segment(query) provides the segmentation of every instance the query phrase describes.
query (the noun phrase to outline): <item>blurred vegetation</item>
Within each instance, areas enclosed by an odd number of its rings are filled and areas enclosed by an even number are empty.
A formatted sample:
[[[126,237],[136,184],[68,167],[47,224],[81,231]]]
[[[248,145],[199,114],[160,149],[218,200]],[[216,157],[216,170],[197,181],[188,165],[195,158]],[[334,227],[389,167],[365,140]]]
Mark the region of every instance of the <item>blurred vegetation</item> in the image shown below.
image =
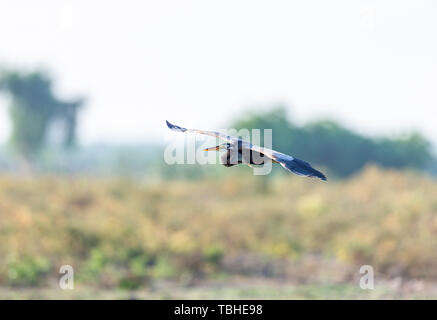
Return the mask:
[[[379,277],[437,279],[437,182],[416,172],[388,171],[369,166],[362,173],[347,180],[325,183],[293,176],[273,179],[268,193],[260,192],[259,186],[265,177],[237,174],[219,179],[201,179],[190,182],[185,180],[138,183],[127,179],[107,179],[44,177],[0,177],[0,286],[44,286],[51,281],[57,281],[59,266],[69,264],[74,267],[77,285],[85,284],[103,288],[135,289],[148,287],[158,280],[169,280],[187,284],[204,279],[238,276],[282,278],[310,283],[319,277],[341,282],[349,282],[362,264],[373,265]]]
[[[74,144],[77,113],[82,103],[81,99],[62,101],[54,96],[52,79],[43,72],[3,72],[0,76],[0,91],[11,96],[12,144],[40,175],[16,175],[22,168],[7,148],[0,147],[0,170],[13,173],[0,175],[0,287],[45,288],[59,278],[59,266],[68,264],[74,267],[76,284],[106,289],[140,290],[150,288],[162,280],[186,285],[205,280],[230,279],[237,277],[289,280],[310,285],[302,296],[317,295],[311,286],[315,283],[327,283],[331,294],[339,288],[329,283],[351,284],[360,266],[366,263],[374,266],[379,278],[436,280],[437,274],[437,180],[420,172],[437,173],[437,163],[430,143],[417,132],[397,137],[371,137],[362,135],[335,122],[326,120],[299,125],[290,120],[284,107],[266,112],[247,114],[229,126],[235,128],[273,129],[273,147],[277,150],[309,161],[332,177],[343,177],[324,183],[291,175],[279,167],[271,176],[252,176],[250,168],[240,166],[227,169],[219,165],[168,165],[162,161],[164,145],[147,143],[140,145],[97,145],[67,149]],[[50,139],[50,130],[60,123],[63,129],[54,134],[63,138],[63,145],[54,145]],[[293,288],[287,295],[301,295]]]
[[[360,170],[367,164],[373,163],[388,168],[412,168],[430,171],[431,165],[435,163],[430,142],[418,133],[414,132],[397,138],[377,137],[369,137],[361,135],[333,121],[319,121],[299,126],[289,121],[285,108],[279,108],[263,113],[253,113],[236,120],[232,127],[239,129],[243,128],[254,129],[273,129],[273,148],[279,151],[308,161],[319,166],[326,167],[331,174],[340,177],[346,177]]]
[[[68,147],[73,145],[76,136],[77,112],[79,108],[83,103],[83,99],[79,99],[68,101],[62,101],[54,96],[52,86],[52,81],[46,73],[41,71],[28,72],[18,71],[2,71],[0,74],[0,92],[4,92],[11,97],[10,116],[12,123],[12,131],[11,142],[22,156],[29,161],[44,146],[47,140],[49,130],[55,124],[62,125],[64,137],[64,145]]]

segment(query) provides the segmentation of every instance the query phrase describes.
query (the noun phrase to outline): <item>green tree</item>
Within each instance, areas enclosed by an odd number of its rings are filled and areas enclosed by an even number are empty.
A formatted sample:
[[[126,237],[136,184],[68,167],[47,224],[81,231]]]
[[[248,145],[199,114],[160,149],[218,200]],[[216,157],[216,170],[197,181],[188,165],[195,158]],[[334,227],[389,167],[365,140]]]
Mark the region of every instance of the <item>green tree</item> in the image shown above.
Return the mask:
[[[360,135],[348,129],[333,121],[318,121],[303,126],[297,131],[298,137],[290,147],[296,157],[306,159],[312,163],[325,166],[327,167],[337,175],[343,177],[351,174],[362,168],[365,164],[372,161],[372,155],[374,148],[374,144],[372,139]]]
[[[356,172],[369,163],[375,163],[384,167],[403,168],[407,167],[425,170],[430,169],[433,159],[431,144],[422,136],[417,133],[412,133],[403,137],[396,138],[377,138],[361,135],[333,121],[318,121],[300,126],[290,123],[284,108],[277,108],[267,112],[248,115],[234,122],[234,127],[239,129],[244,128],[251,129],[255,128],[264,129],[273,129],[273,149],[280,151],[308,161],[317,166],[324,166],[328,168],[330,173],[340,177],[345,177]]]
[[[432,147],[430,142],[421,135],[417,133],[412,133],[397,139],[381,138],[375,141],[377,147],[374,155],[375,161],[385,167],[391,167],[400,168],[408,166],[414,168],[426,168],[431,165],[433,158],[431,150]]]
[[[12,129],[11,142],[21,155],[29,161],[45,144],[47,137],[47,133],[51,125],[57,122],[62,122],[64,129],[64,146],[69,147],[74,144],[78,109],[83,103],[83,99],[78,99],[70,101],[62,101],[55,97],[52,90],[52,80],[44,72],[38,71],[28,73],[17,71],[5,71],[0,74],[0,90],[11,97],[10,115],[12,122]]]
[[[261,129],[261,143],[264,143],[264,129],[272,129],[272,143],[276,150],[283,152],[289,151],[290,145],[290,139],[295,139],[296,135],[294,134],[295,128],[288,120],[286,111],[284,107],[279,106],[264,113],[250,113],[243,118],[237,120],[232,126],[236,129],[240,129],[244,128],[251,129]]]

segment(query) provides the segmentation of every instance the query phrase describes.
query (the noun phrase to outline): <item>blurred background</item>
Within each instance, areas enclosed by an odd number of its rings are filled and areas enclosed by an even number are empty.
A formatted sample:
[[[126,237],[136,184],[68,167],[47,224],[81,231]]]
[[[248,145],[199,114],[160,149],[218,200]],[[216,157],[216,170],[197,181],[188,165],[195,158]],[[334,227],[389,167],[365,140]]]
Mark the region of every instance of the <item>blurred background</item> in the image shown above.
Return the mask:
[[[437,298],[437,125],[437,45],[435,41],[437,5],[432,1],[234,1],[45,1],[2,0],[0,10],[0,298],[146,298],[275,298],[279,299],[358,298]],[[251,168],[214,165],[167,165],[162,157],[166,146],[185,137],[167,129],[165,119],[186,127],[205,129],[248,128],[273,129],[273,149],[307,160],[327,174],[328,183],[291,175],[279,167],[267,176],[253,176]],[[370,264],[375,270],[375,290],[361,290],[359,267]],[[60,266],[71,265],[74,269],[74,290],[59,289]]]

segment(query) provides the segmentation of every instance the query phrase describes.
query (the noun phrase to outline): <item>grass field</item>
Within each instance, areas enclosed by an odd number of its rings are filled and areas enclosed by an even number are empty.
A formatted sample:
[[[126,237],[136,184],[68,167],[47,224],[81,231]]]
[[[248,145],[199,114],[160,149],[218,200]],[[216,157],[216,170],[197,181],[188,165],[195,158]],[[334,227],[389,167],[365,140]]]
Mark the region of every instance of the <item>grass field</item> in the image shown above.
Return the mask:
[[[398,278],[390,280],[376,279],[376,284],[374,290],[362,290],[357,283],[315,283],[311,284],[293,283],[282,280],[250,277],[248,278],[235,278],[216,281],[203,281],[196,285],[189,286],[167,281],[157,281],[151,286],[134,290],[129,290],[110,288],[89,287],[83,284],[76,285],[74,290],[61,290],[55,282],[51,286],[14,288],[8,287],[0,287],[0,299],[219,299],[347,299],[437,299],[437,284],[419,280],[402,281]]]
[[[267,181],[247,173],[215,179],[153,182],[83,177],[30,177],[0,176],[0,298],[224,298],[332,299],[341,298],[437,298],[437,181],[413,172],[387,171],[368,166],[361,174],[344,181],[323,182],[293,176],[281,177]],[[57,285],[61,265],[74,266],[75,290],[62,292]],[[375,273],[375,290],[359,289],[359,267],[364,264],[373,266]]]

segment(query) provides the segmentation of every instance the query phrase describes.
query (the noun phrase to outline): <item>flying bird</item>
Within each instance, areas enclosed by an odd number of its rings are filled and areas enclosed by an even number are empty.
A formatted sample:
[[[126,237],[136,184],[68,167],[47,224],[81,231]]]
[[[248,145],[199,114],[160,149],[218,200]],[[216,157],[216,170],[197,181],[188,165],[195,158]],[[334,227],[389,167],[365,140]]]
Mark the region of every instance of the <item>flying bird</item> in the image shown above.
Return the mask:
[[[327,180],[326,176],[321,172],[315,169],[307,162],[279,152],[252,144],[241,139],[216,131],[209,131],[194,129],[189,129],[174,125],[167,121],[166,122],[168,127],[172,130],[178,132],[200,134],[215,137],[226,142],[217,146],[205,149],[203,151],[212,151],[227,150],[221,157],[221,162],[224,166],[229,167],[242,163],[251,166],[258,165],[262,165],[268,161],[272,161],[274,163],[278,163],[287,170],[295,174],[302,176],[318,178],[324,181]]]

